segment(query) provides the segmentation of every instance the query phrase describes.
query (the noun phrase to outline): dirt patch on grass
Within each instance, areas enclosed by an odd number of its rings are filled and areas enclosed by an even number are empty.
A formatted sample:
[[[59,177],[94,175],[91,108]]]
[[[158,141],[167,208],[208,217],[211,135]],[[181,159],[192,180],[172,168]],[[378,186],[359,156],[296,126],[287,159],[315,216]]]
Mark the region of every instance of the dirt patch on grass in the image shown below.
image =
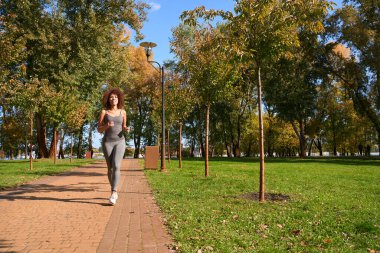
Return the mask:
[[[290,200],[290,196],[279,193],[264,193],[265,201],[274,201],[285,202]],[[239,198],[242,198],[251,200],[255,201],[259,201],[259,197],[260,197],[259,193],[255,192],[250,193],[244,194],[239,196]]]

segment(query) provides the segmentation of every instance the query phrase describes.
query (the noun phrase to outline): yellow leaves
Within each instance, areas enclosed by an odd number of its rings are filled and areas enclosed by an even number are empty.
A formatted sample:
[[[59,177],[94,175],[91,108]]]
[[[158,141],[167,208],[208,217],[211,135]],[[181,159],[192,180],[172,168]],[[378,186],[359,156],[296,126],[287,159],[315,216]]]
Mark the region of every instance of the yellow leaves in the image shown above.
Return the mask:
[[[152,67],[147,61],[144,48],[140,47],[136,47],[130,46],[128,50],[130,57],[128,64],[133,77],[131,81],[133,85],[140,86],[142,85],[142,82],[146,82],[151,79],[157,78],[159,77],[158,73],[159,72]]]
[[[66,117],[65,122],[70,129],[73,130],[79,129],[83,124],[86,118],[86,116],[88,109],[88,104],[82,102],[81,104],[78,100],[76,103],[70,104],[72,105],[76,105],[68,109],[65,119]]]

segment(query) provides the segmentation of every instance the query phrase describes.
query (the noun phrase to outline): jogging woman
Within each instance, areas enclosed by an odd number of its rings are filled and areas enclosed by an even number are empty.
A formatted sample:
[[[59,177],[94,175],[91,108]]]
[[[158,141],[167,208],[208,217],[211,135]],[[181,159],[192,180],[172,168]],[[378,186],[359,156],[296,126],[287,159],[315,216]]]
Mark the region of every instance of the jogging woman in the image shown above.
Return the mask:
[[[126,145],[123,131],[129,132],[130,128],[126,126],[127,115],[124,109],[124,96],[119,89],[111,89],[103,94],[103,104],[104,108],[101,113],[98,122],[98,130],[100,133],[104,133],[102,144],[103,152],[107,163],[108,171],[108,178],[111,188],[111,195],[109,200],[112,205],[115,205],[118,198],[117,189],[120,179],[120,168],[122,159],[124,155]]]

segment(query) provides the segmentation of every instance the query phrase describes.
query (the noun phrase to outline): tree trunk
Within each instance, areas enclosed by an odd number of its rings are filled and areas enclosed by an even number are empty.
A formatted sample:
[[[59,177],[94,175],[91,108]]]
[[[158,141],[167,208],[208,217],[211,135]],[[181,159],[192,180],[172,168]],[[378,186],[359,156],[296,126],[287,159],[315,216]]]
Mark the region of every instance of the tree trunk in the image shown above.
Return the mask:
[[[91,152],[91,160],[93,157],[93,148],[92,144],[93,136],[93,124],[90,120],[89,125],[88,141],[88,151]]]
[[[168,163],[170,163],[171,156],[170,153],[170,127],[168,127],[167,134],[167,140],[168,144],[167,142],[168,150]]]
[[[59,148],[58,158],[60,159],[64,159],[63,143],[64,141],[64,133],[63,129],[61,129],[61,133],[59,143],[60,143]]]
[[[315,140],[314,143],[315,145],[319,151],[319,156],[323,156],[323,152],[322,143],[320,138],[317,138],[316,142]]]
[[[71,137],[70,150],[70,164],[72,162],[73,152],[73,133],[71,133]]]
[[[28,138],[29,134],[27,130],[25,141],[25,151],[24,149],[25,155],[25,160],[29,159],[28,158]]]
[[[56,126],[54,126],[53,129],[53,133],[52,140],[50,145],[49,156],[50,159],[53,158],[54,162],[55,165],[56,163],[57,150],[58,138],[58,131]]]
[[[204,157],[205,157],[205,151],[203,137],[202,130],[202,126],[201,122],[203,121],[201,115],[201,110],[199,109],[197,114],[199,125],[197,128],[198,137],[201,150],[201,156]]]
[[[140,151],[141,139],[141,135],[138,135],[134,140],[135,149],[134,152],[134,158],[139,158]]]
[[[82,155],[82,148],[83,136],[84,124],[86,123],[83,123],[80,129],[78,139],[77,157],[78,158],[83,158]]]
[[[378,142],[378,151],[380,157],[380,128],[375,129],[377,130]]]
[[[205,157],[205,145],[203,141],[202,134],[200,134],[200,147],[201,151],[200,149],[201,153],[201,156],[204,157]]]
[[[209,135],[209,117],[210,107],[209,103],[206,107],[206,117],[205,124],[206,122],[205,133],[205,168],[205,177],[208,177],[209,175],[209,163],[208,165],[209,157],[208,151],[209,147],[209,139],[208,141]]]
[[[309,146],[308,153],[309,158],[311,156],[312,146],[314,142],[314,139],[312,139]]]
[[[305,146],[306,148],[305,141],[306,143],[305,136],[305,132],[304,125],[302,120],[298,120],[299,126],[299,131],[298,129],[294,122],[291,122],[293,128],[299,140],[299,156],[302,158],[306,157],[305,156]]]
[[[32,157],[33,151],[33,114],[31,111],[30,116],[30,134],[29,132],[30,140],[30,150],[29,163],[30,167],[29,170],[32,171],[33,169],[33,155]]]
[[[49,157],[50,159],[55,157],[56,153],[56,147],[58,143],[58,134],[57,127],[55,126],[53,126],[53,133],[52,140],[50,144],[49,153]]]
[[[237,133],[236,150],[236,157],[241,157],[240,147],[241,135],[241,119],[240,114],[238,118]]]
[[[179,168],[182,168],[182,123],[179,123],[179,137],[178,144],[179,142],[178,146],[179,145],[178,149],[179,163]]]
[[[261,86],[262,88],[261,81],[261,70],[259,66],[257,70],[258,78],[257,88],[258,96],[258,103],[259,123],[259,139],[260,159],[260,178],[259,197],[259,201],[261,202],[265,201],[265,196],[264,191],[265,193],[264,186],[264,167],[264,133],[263,124],[262,107],[262,103]]]
[[[4,137],[3,132],[4,134],[4,129],[5,115],[6,111],[4,107],[2,107],[2,120],[3,124],[0,125],[0,140],[1,144],[0,142],[2,149],[0,150],[4,151]]]
[[[194,137],[191,142],[190,155],[190,157],[195,157],[195,153],[194,155],[195,149],[195,142]]]
[[[248,148],[246,152],[248,153],[244,156],[248,157],[252,157],[251,156],[252,142],[250,141],[248,145]]]
[[[38,158],[45,158],[49,157],[49,153],[47,149],[46,142],[46,124],[42,118],[43,117],[39,114],[36,114],[37,131],[37,135],[38,153]]]
[[[227,157],[231,157],[231,153],[230,152],[228,143],[225,141],[225,146],[227,154]]]

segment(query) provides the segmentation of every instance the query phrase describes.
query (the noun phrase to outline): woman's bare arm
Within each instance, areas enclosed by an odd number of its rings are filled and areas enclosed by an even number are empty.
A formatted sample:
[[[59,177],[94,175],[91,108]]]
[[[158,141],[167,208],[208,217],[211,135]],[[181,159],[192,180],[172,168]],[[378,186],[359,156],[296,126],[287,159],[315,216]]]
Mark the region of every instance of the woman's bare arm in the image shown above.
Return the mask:
[[[102,133],[110,127],[109,124],[110,123],[104,124],[102,123],[104,123],[104,119],[106,112],[107,111],[103,110],[102,111],[99,117],[98,122],[98,132]]]
[[[122,112],[123,120],[122,127],[124,131],[129,132],[130,130],[130,128],[126,126],[127,118],[126,112],[124,109]]]

